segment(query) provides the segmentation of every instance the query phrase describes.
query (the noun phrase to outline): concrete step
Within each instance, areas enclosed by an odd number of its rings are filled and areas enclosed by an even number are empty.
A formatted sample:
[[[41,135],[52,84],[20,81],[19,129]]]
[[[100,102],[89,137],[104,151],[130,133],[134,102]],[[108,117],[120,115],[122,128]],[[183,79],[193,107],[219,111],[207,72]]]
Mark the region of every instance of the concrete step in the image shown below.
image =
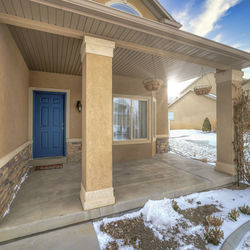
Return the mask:
[[[46,158],[39,158],[33,159],[30,161],[30,165],[33,166],[41,166],[46,165],[61,164],[65,164],[67,162],[67,158],[65,157],[48,157]]]

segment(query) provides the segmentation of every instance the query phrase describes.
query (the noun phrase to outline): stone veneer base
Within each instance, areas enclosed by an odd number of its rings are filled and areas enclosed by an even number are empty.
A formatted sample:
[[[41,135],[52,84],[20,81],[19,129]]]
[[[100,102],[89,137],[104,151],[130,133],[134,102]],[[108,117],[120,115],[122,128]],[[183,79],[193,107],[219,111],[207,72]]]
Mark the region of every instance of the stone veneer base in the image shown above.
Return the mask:
[[[32,145],[30,144],[18,153],[8,162],[2,167],[0,169],[0,220],[2,219],[9,207],[9,206],[18,190],[19,189],[17,187],[21,184],[23,176],[28,173],[29,169],[29,165],[28,163],[32,156]]]
[[[156,152],[157,154],[162,153],[167,153],[168,151],[168,137],[160,137],[156,139]]]
[[[81,162],[82,150],[82,142],[80,141],[70,141],[72,142],[67,142],[67,159],[68,163],[79,162]]]

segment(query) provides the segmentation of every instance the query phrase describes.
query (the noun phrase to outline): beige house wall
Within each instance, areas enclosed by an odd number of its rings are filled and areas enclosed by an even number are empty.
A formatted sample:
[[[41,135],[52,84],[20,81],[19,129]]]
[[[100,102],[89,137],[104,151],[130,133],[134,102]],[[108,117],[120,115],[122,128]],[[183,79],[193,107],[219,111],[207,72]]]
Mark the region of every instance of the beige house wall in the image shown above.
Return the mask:
[[[81,138],[81,126],[82,122],[81,113],[77,112],[76,105],[77,100],[82,100],[82,89],[81,76],[77,76],[45,72],[35,71],[30,71],[30,87],[58,89],[66,89],[70,90],[70,135],[69,139]],[[120,162],[136,160],[140,159],[149,158],[154,154],[155,150],[152,151],[152,147],[155,148],[155,146],[150,143],[129,144],[125,145],[113,145],[113,162],[116,163]],[[112,90],[113,94],[118,95],[126,95],[147,96],[151,96],[151,92],[149,92],[144,88],[142,83],[143,79],[135,78],[124,76],[113,75],[113,86]]]
[[[0,158],[8,154],[26,142],[28,138],[28,95],[29,75],[29,71],[19,50],[6,25],[0,23]]]
[[[69,111],[70,115],[69,128],[70,126],[69,137],[70,139],[77,138],[81,138],[81,113],[79,113],[76,107],[77,101],[82,99],[82,89],[81,76],[76,76],[63,74],[43,72],[37,71],[30,71],[30,84],[29,82],[30,87],[43,88],[59,89],[70,90],[70,109]]]
[[[184,96],[172,105],[169,108],[169,112],[174,112],[174,121],[170,121],[170,129],[201,129],[205,118],[208,117],[212,126],[216,118],[216,102],[217,101],[205,96],[197,96],[194,92],[190,91],[189,93]]]
[[[141,15],[146,18],[149,19],[156,21],[157,21],[157,19],[145,5],[139,0],[129,0],[126,2],[130,5],[134,6],[136,10],[138,10]],[[109,2],[113,2],[109,0],[93,0],[96,2],[104,4],[108,4]],[[119,1],[112,1],[114,2],[119,2]],[[120,1],[120,3],[121,2],[123,1]]]

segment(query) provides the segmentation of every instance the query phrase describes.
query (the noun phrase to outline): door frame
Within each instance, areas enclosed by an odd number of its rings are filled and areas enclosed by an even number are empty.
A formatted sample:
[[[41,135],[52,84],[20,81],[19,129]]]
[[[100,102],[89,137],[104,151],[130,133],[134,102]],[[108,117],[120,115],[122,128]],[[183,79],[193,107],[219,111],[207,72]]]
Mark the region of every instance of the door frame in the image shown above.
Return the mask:
[[[40,92],[51,92],[64,94],[65,98],[64,113],[64,122],[65,126],[64,133],[64,156],[68,155],[67,154],[67,142],[70,137],[70,131],[69,127],[70,117],[70,90],[68,89],[59,89],[45,88],[33,87],[29,87],[29,110],[28,135],[29,140],[32,141],[32,146],[33,144],[33,139],[34,113],[34,93],[35,91]],[[32,147],[32,159],[33,157],[33,145]]]

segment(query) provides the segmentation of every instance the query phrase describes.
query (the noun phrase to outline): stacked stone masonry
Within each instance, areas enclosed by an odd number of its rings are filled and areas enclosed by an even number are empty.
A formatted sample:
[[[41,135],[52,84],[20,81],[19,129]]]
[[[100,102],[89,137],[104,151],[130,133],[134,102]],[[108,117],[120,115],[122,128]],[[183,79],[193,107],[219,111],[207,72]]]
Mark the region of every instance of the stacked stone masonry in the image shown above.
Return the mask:
[[[168,138],[166,137],[162,138],[157,138],[156,143],[156,153],[164,153],[168,152]]]
[[[32,147],[33,146],[29,145],[2,167],[0,169],[0,220],[1,220],[8,209],[9,205],[13,199],[14,196],[18,190],[18,188],[17,188],[20,184],[23,176],[28,173],[29,169],[29,160],[31,159],[32,155]]]
[[[81,141],[76,141],[74,142],[68,142],[67,145],[67,160],[69,163],[72,162],[81,162],[82,143]]]

